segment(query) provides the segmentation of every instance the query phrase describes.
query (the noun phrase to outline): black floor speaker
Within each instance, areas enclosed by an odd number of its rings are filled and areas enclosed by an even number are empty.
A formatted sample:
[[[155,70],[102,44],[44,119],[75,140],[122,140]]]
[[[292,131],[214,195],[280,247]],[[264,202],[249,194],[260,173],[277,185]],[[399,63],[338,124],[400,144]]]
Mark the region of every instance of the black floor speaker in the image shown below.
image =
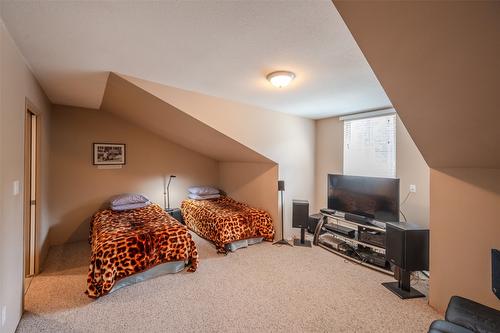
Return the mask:
[[[386,260],[398,267],[396,273],[397,282],[381,283],[386,287],[402,299],[414,298],[426,296],[410,286],[410,273],[413,271],[429,270],[429,230],[414,224],[406,223],[386,223]]]
[[[421,227],[419,225],[407,223],[391,223],[386,223],[386,257],[389,262],[407,271],[420,271],[429,269],[429,230]]]
[[[300,240],[294,239],[294,246],[300,246],[311,247],[311,242],[306,240],[305,239],[305,230],[307,229],[309,220],[309,202],[302,200],[293,200],[292,205],[292,227],[301,229],[301,236]]]

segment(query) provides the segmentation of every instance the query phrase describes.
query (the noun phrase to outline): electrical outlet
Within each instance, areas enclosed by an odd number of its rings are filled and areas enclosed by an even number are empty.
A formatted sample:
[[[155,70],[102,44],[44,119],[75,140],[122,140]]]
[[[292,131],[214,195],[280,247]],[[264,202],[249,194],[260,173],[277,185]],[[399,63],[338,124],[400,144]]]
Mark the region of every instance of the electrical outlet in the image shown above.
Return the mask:
[[[416,185],[412,184],[409,186],[409,190],[411,193],[415,193],[417,192]]]
[[[6,305],[4,305],[2,306],[1,317],[1,327],[4,327],[6,322],[7,316],[6,317],[7,309]]]

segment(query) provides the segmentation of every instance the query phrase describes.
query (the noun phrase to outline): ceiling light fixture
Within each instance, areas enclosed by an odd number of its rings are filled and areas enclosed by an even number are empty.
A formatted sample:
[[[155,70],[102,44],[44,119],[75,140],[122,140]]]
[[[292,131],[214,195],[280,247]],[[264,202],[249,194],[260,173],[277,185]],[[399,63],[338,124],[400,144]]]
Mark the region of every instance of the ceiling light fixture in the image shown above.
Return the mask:
[[[276,72],[269,73],[266,77],[269,82],[273,85],[279,88],[282,88],[288,86],[293,79],[295,78],[295,74],[293,72],[287,71],[274,71]]]

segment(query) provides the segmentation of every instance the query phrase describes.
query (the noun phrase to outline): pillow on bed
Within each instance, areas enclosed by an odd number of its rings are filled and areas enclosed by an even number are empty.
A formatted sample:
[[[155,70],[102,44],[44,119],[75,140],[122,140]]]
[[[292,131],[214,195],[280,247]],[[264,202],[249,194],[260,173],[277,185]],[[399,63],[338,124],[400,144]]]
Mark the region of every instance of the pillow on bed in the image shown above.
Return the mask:
[[[126,194],[122,194],[112,197],[110,200],[110,206],[116,206],[134,204],[150,202],[148,198],[145,196],[141,194],[131,193],[124,193]]]
[[[199,200],[214,199],[219,198],[220,196],[220,194],[215,194],[199,195],[191,193],[189,193],[188,196],[189,199]]]
[[[212,195],[219,194],[220,192],[220,190],[216,188],[208,186],[193,186],[189,188],[188,187],[188,192],[192,194],[203,196],[201,195]]]
[[[151,204],[150,200],[146,202],[140,203],[133,203],[121,205],[111,205],[111,209],[114,211],[122,211],[134,209],[143,208]]]

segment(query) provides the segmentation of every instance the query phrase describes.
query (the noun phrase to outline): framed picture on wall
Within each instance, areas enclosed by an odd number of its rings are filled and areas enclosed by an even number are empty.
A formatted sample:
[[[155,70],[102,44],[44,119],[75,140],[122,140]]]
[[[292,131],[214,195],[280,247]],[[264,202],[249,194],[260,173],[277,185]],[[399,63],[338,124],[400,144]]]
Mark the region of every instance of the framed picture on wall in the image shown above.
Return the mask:
[[[126,144],[102,143],[93,143],[93,165],[125,165],[126,157]]]

